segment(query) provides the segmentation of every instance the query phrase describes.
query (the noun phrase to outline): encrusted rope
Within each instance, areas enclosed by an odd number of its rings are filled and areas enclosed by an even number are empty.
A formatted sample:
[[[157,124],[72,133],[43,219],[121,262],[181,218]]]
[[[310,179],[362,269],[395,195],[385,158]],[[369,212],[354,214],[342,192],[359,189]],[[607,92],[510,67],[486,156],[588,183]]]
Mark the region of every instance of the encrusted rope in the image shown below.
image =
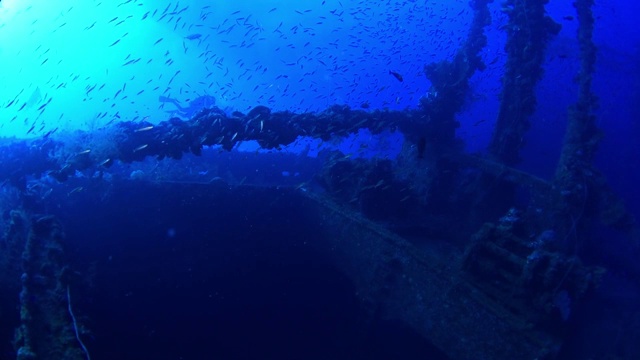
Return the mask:
[[[71,287],[67,286],[67,294],[68,306],[68,310],[73,322],[73,325],[76,337],[80,345],[86,356],[87,360],[91,360],[88,350],[80,338],[76,320],[72,310],[70,294],[70,288]]]

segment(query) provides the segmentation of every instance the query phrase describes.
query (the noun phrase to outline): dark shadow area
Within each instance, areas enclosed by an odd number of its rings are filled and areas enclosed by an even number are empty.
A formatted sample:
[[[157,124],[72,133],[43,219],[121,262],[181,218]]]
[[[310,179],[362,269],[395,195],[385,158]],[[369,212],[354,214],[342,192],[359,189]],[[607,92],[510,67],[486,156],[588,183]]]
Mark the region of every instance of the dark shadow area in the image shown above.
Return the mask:
[[[98,206],[85,196],[86,203],[64,204],[60,211],[78,268],[95,269],[95,273],[83,275],[94,280],[84,288],[89,297],[76,296],[77,312],[83,313],[93,336],[87,340],[93,359],[201,359],[206,358],[239,359],[446,359],[429,342],[401,323],[382,320],[362,309],[353,284],[326,259],[306,244],[320,240],[322,233],[312,211],[301,208],[293,191],[269,189],[244,190],[198,185],[147,185],[126,182],[117,184],[115,191]]]

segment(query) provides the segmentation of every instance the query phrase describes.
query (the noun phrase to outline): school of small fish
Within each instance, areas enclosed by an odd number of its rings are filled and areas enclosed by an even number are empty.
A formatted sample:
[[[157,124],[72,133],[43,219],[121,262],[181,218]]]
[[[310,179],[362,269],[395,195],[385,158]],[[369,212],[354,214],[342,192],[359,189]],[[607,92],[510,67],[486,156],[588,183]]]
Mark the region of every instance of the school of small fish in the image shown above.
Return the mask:
[[[184,103],[203,94],[215,96],[218,106],[243,111],[262,104],[273,109],[301,112],[320,111],[334,104],[343,104],[362,109],[417,107],[419,98],[429,90],[422,68],[424,64],[451,57],[465,38],[458,29],[466,29],[472,14],[465,1],[458,0],[444,4],[407,0],[348,1],[344,0],[293,1],[287,6],[270,6],[283,2],[242,0],[231,3],[204,5],[196,1],[160,1],[126,0],[112,3],[96,0],[85,0],[82,7],[92,6],[103,14],[98,18],[85,17],[82,24],[69,21],[80,5],[70,6],[56,14],[52,33],[74,27],[96,44],[101,56],[94,61],[109,66],[102,68],[77,69],[67,67],[58,50],[43,43],[32,49],[36,66],[50,72],[50,78],[44,83],[37,84],[38,94],[26,86],[0,102],[1,128],[14,122],[24,124],[27,135],[50,136],[61,128],[77,128],[94,129],[121,120],[139,120],[154,123],[167,119],[164,103],[157,103],[158,96],[174,97]],[[47,111],[55,105],[58,112]],[[146,131],[152,128],[147,126],[138,131]]]

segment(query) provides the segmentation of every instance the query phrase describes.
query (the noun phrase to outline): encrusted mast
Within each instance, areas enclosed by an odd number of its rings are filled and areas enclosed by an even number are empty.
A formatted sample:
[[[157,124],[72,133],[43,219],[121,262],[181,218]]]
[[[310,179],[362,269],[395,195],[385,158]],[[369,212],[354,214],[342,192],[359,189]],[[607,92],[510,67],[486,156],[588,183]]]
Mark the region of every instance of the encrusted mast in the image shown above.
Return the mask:
[[[637,245],[639,238],[636,221],[625,209],[624,204],[608,187],[603,175],[595,168],[593,163],[598,146],[602,137],[601,131],[597,128],[594,110],[597,106],[597,98],[592,91],[592,80],[596,58],[596,48],[592,40],[594,21],[592,12],[593,0],[575,0],[574,5],[579,23],[577,36],[580,54],[580,66],[577,79],[579,85],[577,102],[569,108],[567,129],[560,159],[556,171],[554,182],[560,193],[557,210],[560,215],[561,223],[556,225],[566,233],[575,232],[577,237],[587,237],[590,226],[598,218],[602,223],[625,231],[631,235]],[[569,244],[574,248],[580,244]]]
[[[530,126],[529,117],[534,113],[536,105],[535,86],[542,76],[546,44],[550,37],[558,33],[560,29],[560,25],[556,23],[546,14],[545,7],[547,0],[508,0],[503,3],[502,11],[508,15],[510,21],[504,28],[507,34],[507,42],[505,48],[507,56],[499,114],[490,147],[491,154],[500,161],[509,166],[515,166],[519,161],[519,153],[524,144],[524,137]]]

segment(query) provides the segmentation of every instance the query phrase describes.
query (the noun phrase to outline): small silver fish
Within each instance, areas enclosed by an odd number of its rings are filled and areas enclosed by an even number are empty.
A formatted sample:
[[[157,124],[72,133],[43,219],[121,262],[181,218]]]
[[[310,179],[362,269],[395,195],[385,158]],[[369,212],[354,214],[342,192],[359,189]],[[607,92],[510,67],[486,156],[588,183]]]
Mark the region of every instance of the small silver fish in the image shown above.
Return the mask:
[[[142,150],[148,147],[148,144],[144,144],[144,145],[139,146],[134,149],[133,152],[141,151]]]
[[[68,192],[67,196],[69,196],[75,193],[79,192],[83,190],[83,188],[84,187],[81,186],[77,187],[73,189],[69,192]]]
[[[155,127],[151,125],[149,126],[143,127],[135,130],[134,132],[142,132],[150,130],[154,128]]]

